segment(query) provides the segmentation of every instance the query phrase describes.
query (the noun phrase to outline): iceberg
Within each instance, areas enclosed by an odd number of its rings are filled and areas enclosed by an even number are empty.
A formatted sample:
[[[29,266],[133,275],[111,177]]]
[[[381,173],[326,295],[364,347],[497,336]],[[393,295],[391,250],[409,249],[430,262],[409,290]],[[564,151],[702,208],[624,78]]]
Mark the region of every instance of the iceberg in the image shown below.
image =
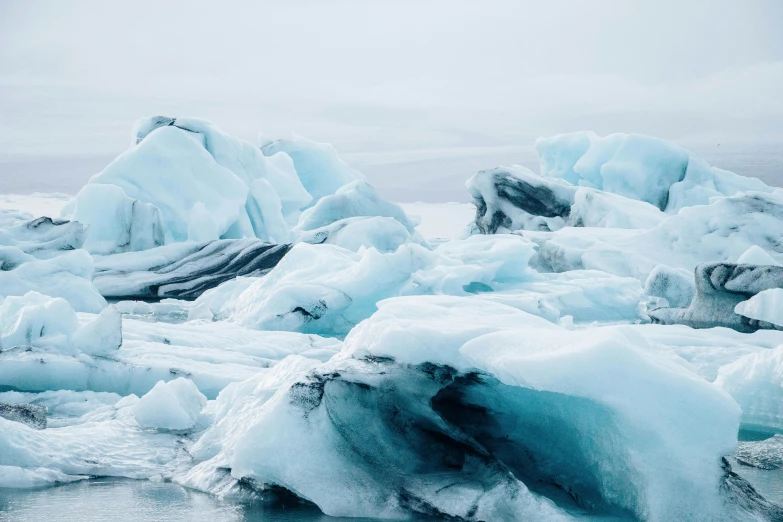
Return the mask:
[[[574,186],[562,180],[540,176],[522,166],[512,166],[480,171],[465,183],[476,207],[474,225],[478,232],[486,234],[506,233],[518,230],[530,230],[553,231],[565,227],[654,228],[664,220],[666,215],[648,203],[598,190]]]
[[[747,191],[770,192],[775,190],[757,179],[745,177],[711,166],[685,149],[656,138],[635,134],[613,134],[602,138],[592,132],[580,132],[538,139],[535,145],[541,164],[541,175],[563,179],[574,185],[589,187],[647,202],[669,213],[675,213],[684,207],[707,204],[712,197],[731,196]]]
[[[268,241],[285,243],[289,241],[290,227],[298,217],[299,210],[312,199],[300,182],[291,159],[285,154],[264,155],[257,147],[228,136],[209,122],[190,118],[153,117],[138,121],[134,133],[134,144],[88,183],[63,211],[87,227],[86,248],[94,253],[105,254],[141,250],[174,242],[215,240],[221,238],[255,237]]]
[[[208,488],[220,483],[220,470],[230,469],[232,480],[287,488],[333,516],[408,516],[422,514],[481,519],[567,518],[566,513],[580,510],[631,515],[650,520],[702,519],[725,516],[720,491],[723,475],[719,459],[734,447],[740,411],[730,397],[683,368],[638,346],[638,341],[618,333],[586,337],[507,306],[444,296],[418,296],[384,300],[375,314],[352,330],[339,357],[306,373],[277,375],[278,388],[254,379],[234,386],[218,397],[219,419],[190,451],[200,463],[182,479],[189,486]]]

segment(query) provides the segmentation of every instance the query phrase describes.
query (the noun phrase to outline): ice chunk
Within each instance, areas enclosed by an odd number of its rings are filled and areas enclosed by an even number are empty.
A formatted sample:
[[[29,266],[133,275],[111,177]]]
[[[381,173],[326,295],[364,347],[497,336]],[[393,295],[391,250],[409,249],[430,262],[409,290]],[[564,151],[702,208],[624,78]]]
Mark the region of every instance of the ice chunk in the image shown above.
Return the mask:
[[[68,352],[70,348],[76,348],[79,352],[94,356],[105,356],[117,350],[122,342],[120,313],[112,306],[106,307],[98,316],[80,327],[77,315],[67,301],[61,298],[53,298],[31,291],[21,297],[12,296],[5,299],[0,306],[0,350],[7,350],[36,347]]]
[[[160,381],[135,404],[133,412],[135,418],[141,427],[169,430],[187,430],[194,427],[202,410],[206,406],[207,400],[190,379],[178,378],[168,382]]]
[[[276,242],[288,242],[290,225],[297,219],[300,209],[312,199],[302,186],[290,158],[283,154],[266,157],[256,147],[226,135],[209,122],[188,118],[153,117],[138,121],[134,134],[135,144],[92,179],[77,195],[70,211],[88,226],[86,248],[95,253],[106,253],[142,250],[157,245],[189,240],[204,241],[225,238],[255,237]]]
[[[63,253],[50,259],[39,260],[15,247],[0,247],[0,299],[5,296],[21,296],[31,291],[35,291],[54,297],[60,297],[68,301],[75,310],[96,313],[106,306],[106,301],[98,292],[91,282],[93,274],[93,263],[89,254],[81,249]]]
[[[779,312],[774,307],[776,292],[766,297],[759,298],[755,303],[743,304],[748,298],[769,289],[783,289],[783,267],[773,266],[740,265],[729,263],[708,263],[697,267],[695,274],[696,294],[688,308],[663,308],[650,312],[650,316],[654,321],[666,324],[679,323],[698,328],[708,328],[718,326],[728,327],[743,332],[751,332],[759,328],[770,327],[765,321],[735,312],[736,307],[747,311],[749,315],[758,315],[775,319]]]
[[[82,352],[92,356],[107,356],[119,349],[122,343],[122,318],[120,312],[112,305],[105,307],[98,316],[75,331],[71,339],[72,345]]]
[[[743,177],[727,171],[711,167],[704,161],[682,148],[659,139],[635,134],[613,134],[602,138],[591,132],[580,132],[539,139],[535,143],[540,158],[542,175],[564,179],[573,184],[594,188],[648,202],[667,212],[674,213],[687,206],[707,204],[712,196],[728,196],[747,191],[771,192],[773,189],[757,179]]]
[[[445,244],[432,251],[415,244],[402,245],[395,252],[384,254],[374,249],[361,250],[356,253],[331,245],[297,244],[269,274],[246,288],[231,305],[231,310],[223,310],[221,314],[240,324],[259,329],[300,331],[343,336],[357,323],[374,313],[376,301],[397,295],[440,293],[467,296],[476,285],[492,290],[512,281],[520,281],[532,277],[532,271],[527,270],[527,261],[533,254],[533,244],[516,236],[473,236],[467,240]]]
[[[767,265],[781,266],[781,264],[775,260],[763,249],[757,245],[753,245],[741,255],[737,261],[738,264]]]
[[[161,214],[157,206],[128,197],[122,188],[113,184],[90,183],[81,190],[75,204],[72,216],[73,219],[87,226],[87,240],[84,246],[90,253],[103,254],[119,251],[138,251],[162,245],[165,240]]]
[[[340,187],[335,194],[323,197],[312,207],[303,212],[294,233],[296,240],[318,244],[334,244],[356,251],[361,247],[374,247],[383,252],[391,252],[401,245],[408,242],[424,243],[424,241],[415,229],[415,224],[411,222],[400,206],[384,200],[372,186],[361,179]]]
[[[83,225],[77,222],[44,217],[40,217],[5,226],[0,221],[0,245],[15,247],[26,253],[42,259],[53,257],[63,252],[81,248],[84,242],[85,236]]]
[[[160,380],[168,381],[180,377],[186,377],[194,382],[204,395],[213,399],[227,385],[266,371],[288,355],[297,354],[320,361],[328,360],[343,344],[338,340],[289,332],[270,332],[253,330],[228,323],[160,323],[124,318],[122,322],[122,344],[119,349],[104,348],[99,356],[93,357],[64,342],[53,344],[51,336],[34,343],[32,347],[3,350],[0,354],[0,387],[26,391],[65,390],[86,390],[142,395],[146,393]],[[79,323],[85,326],[96,319],[96,315],[79,314]]]
[[[673,307],[682,308],[689,306],[696,292],[695,285],[692,274],[683,269],[677,269],[663,265],[657,265],[650,273],[645,284],[645,292],[647,295],[665,298],[669,306]]]
[[[343,219],[361,216],[376,216],[393,218],[405,227],[411,235],[415,233],[415,226],[408,218],[404,211],[399,205],[385,201],[373,186],[362,180],[358,180],[341,187],[333,194],[323,197],[312,207],[303,212],[296,227],[296,231],[309,231],[329,225]]]
[[[748,300],[737,304],[734,309],[735,313],[754,320],[772,324],[783,329],[783,279],[778,288],[774,288],[762,291],[752,297]]]
[[[295,134],[291,140],[282,139],[271,142],[267,141],[261,144],[261,149],[266,156],[272,156],[282,152],[292,159],[297,174],[307,192],[312,196],[311,206],[322,198],[335,193],[338,189],[351,182],[365,179],[361,173],[348,166],[337,154],[332,145],[317,143]]]
[[[62,342],[67,343],[69,338],[78,329],[78,322],[76,314],[68,302],[61,298],[52,298],[31,290],[23,296],[11,296],[4,299],[0,305],[0,350],[8,350],[15,347],[27,347],[40,338],[51,336],[61,336],[65,338]]]
[[[186,477],[185,484],[210,489],[223,469],[230,469],[234,482],[279,485],[316,504],[328,515],[410,517],[420,513],[479,519],[567,518],[566,513],[621,511],[650,520],[721,518],[726,508],[719,492],[723,477],[719,459],[735,446],[740,411],[730,397],[681,366],[649,350],[640,339],[611,329],[592,335],[564,330],[540,318],[500,304],[447,296],[419,296],[384,300],[376,313],[351,331],[341,355],[307,373],[282,375],[271,388],[255,379],[234,386],[217,423],[191,451],[202,462]]]
[[[131,396],[119,402],[115,395],[113,400],[89,414],[78,417],[70,417],[70,421],[51,429],[37,430],[20,423],[0,418],[0,480],[18,480],[15,487],[33,487],[77,480],[90,476],[115,476],[139,479],[162,479],[172,474],[176,457],[181,455],[179,436],[162,433],[152,433],[141,430],[133,418],[132,405],[137,398]],[[49,392],[48,396],[59,396],[59,412],[64,413],[74,408],[80,411],[89,395],[70,392]],[[87,404],[95,406],[95,402],[89,399]]]
[[[618,275],[635,277],[644,282],[656,266],[662,264],[691,271],[699,264],[719,261],[733,262],[752,246],[757,245],[774,258],[783,258],[783,246],[769,231],[783,229],[783,189],[768,194],[751,193],[716,199],[710,204],[684,208],[679,213],[668,218],[655,228],[648,230],[627,230],[598,228],[588,229],[565,228],[551,233],[526,231],[520,234],[538,244],[539,248],[531,263],[536,269],[557,272],[576,269],[599,269]]]
[[[466,185],[476,207],[475,226],[478,232],[491,234],[519,230],[556,230],[566,226],[628,228],[653,228],[663,221],[666,215],[650,204],[589,188],[579,188],[564,181],[540,176],[521,166],[512,166],[480,171],[467,181]]]

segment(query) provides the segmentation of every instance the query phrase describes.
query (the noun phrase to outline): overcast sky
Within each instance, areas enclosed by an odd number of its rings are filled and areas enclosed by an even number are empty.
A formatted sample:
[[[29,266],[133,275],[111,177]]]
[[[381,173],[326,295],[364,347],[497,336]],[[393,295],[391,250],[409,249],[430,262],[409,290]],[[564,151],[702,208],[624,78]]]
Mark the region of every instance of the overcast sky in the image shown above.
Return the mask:
[[[331,142],[343,153],[528,144],[537,136],[584,129],[600,132],[643,132],[682,142],[780,142],[783,134],[783,1],[684,1],[426,1],[372,1],[178,2],[135,0],[131,2],[0,0],[0,155],[77,155],[121,152],[127,145],[133,120],[145,114],[200,116],[214,121],[226,131],[253,141],[259,131],[273,138],[297,132],[317,140]]]

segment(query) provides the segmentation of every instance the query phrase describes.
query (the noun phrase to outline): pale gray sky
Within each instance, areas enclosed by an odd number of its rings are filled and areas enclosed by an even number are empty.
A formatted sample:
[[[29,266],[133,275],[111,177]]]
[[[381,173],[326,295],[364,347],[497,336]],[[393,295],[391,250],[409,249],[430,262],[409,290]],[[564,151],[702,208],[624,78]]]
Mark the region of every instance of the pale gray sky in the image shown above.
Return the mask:
[[[213,120],[226,131],[253,141],[259,131],[273,138],[296,132],[335,145],[340,152],[365,159],[365,167],[373,169],[373,153],[430,149],[496,148],[508,154],[508,147],[530,145],[536,136],[587,129],[599,132],[643,132],[697,148],[720,142],[730,145],[783,143],[783,1],[753,1],[506,1],[392,1],[178,2],[137,0],[130,2],[0,0],[0,157],[63,156],[107,157],[126,148],[133,120],[145,114],[193,115]]]

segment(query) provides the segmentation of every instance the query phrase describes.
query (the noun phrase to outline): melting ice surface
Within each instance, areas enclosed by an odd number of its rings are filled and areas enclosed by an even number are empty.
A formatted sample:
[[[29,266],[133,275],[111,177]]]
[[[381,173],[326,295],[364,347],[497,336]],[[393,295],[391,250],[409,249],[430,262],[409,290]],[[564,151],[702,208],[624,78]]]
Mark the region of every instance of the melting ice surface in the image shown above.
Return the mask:
[[[480,171],[466,183],[473,205],[399,205],[388,201],[330,147],[301,138],[246,144],[202,120],[158,116],[138,121],[129,148],[69,201],[60,196],[5,197],[0,212],[0,518],[86,520],[92,512],[118,519],[318,520],[326,516],[359,519],[541,520],[783,520],[781,487],[783,414],[783,326],[778,311],[783,283],[783,190],[711,166],[682,148],[646,136],[579,133],[538,140],[541,173],[511,165]],[[738,431],[764,434],[738,444]]]

